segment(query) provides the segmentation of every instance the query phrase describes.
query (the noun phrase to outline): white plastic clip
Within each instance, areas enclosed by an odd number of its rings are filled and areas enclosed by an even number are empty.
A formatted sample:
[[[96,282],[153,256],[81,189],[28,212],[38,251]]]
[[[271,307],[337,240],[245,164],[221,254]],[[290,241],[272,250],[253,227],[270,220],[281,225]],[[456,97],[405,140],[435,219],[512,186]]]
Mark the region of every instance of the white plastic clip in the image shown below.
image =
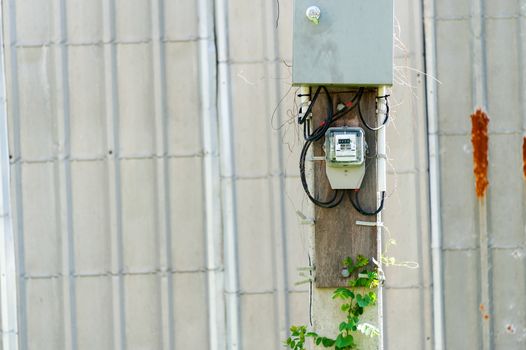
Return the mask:
[[[306,225],[314,225],[315,223],[315,222],[314,218],[309,218],[304,214],[301,211],[297,210],[296,213],[300,218],[301,220],[301,224]]]
[[[314,282],[314,276],[313,278],[312,273],[315,269],[314,266],[309,266],[311,267],[301,267],[297,269],[299,272],[299,276],[305,278],[307,278],[306,279],[299,281],[295,283],[296,286],[300,285]],[[304,273],[306,272],[310,273],[308,274]]]
[[[362,226],[375,227],[382,227],[384,226],[383,222],[377,222],[359,221],[355,221],[356,225]]]
[[[382,268],[380,263],[373,257],[372,259],[373,263],[377,266],[378,270],[378,279],[381,285],[383,286],[385,282],[386,278],[385,279],[385,274]]]

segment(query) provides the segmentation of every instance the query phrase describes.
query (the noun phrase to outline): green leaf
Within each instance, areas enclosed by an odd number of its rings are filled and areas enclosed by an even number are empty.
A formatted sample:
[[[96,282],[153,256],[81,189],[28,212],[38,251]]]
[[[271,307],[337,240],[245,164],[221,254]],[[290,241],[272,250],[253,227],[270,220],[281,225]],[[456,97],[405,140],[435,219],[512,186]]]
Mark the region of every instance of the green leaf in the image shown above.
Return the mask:
[[[345,329],[348,330],[352,330],[356,325],[356,323],[354,319],[352,318],[349,320],[350,321],[345,323]]]
[[[369,263],[369,259],[361,255],[358,255],[356,259],[356,267],[364,267],[368,265]]]
[[[343,260],[343,265],[351,270],[354,268],[354,263],[352,258],[348,257]]]
[[[370,305],[374,305],[376,303],[377,297],[376,293],[372,292],[371,291],[368,295],[368,296],[370,300]]]
[[[366,294],[363,298],[359,293],[356,298],[358,306],[361,307],[365,308],[366,307],[370,304],[371,300],[369,296],[367,295]]]
[[[336,342],[336,346],[340,348],[344,348],[352,346],[354,343],[354,339],[352,335],[348,335],[344,337],[341,333],[337,338],[335,344]]]
[[[333,346],[335,344],[335,340],[329,338],[323,337],[322,340],[322,344],[323,346],[328,348],[329,347]]]
[[[337,288],[333,293],[333,294],[332,298],[334,299],[339,298],[343,300],[345,300],[349,298],[354,298],[354,293],[348,289],[346,288]]]

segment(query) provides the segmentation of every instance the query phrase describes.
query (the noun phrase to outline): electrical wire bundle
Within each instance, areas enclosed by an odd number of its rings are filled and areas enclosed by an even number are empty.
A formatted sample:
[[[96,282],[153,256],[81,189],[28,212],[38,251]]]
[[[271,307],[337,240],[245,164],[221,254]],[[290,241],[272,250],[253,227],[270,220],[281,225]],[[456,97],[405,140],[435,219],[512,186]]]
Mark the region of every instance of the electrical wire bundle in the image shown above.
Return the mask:
[[[353,207],[361,214],[367,216],[373,216],[378,214],[383,208],[385,196],[385,192],[382,192],[380,206],[374,211],[367,211],[361,206],[358,194],[359,190],[334,190],[333,195],[329,199],[323,200],[316,198],[311,193],[309,189],[305,171],[305,164],[308,151],[314,142],[318,141],[324,137],[327,131],[333,123],[347,114],[357,107],[358,114],[363,125],[368,129],[372,131],[376,131],[385,126],[389,119],[389,112],[388,95],[376,98],[385,98],[387,107],[386,116],[382,124],[376,128],[371,127],[366,123],[361,110],[360,103],[364,93],[364,88],[360,88],[350,102],[346,103],[344,108],[335,113],[333,107],[333,101],[330,93],[325,86],[319,86],[316,91],[305,113],[301,113],[298,119],[298,123],[303,126],[303,130],[305,142],[301,152],[299,165],[300,171],[300,176],[303,188],[309,199],[316,205],[325,208],[333,208],[339,205],[343,200],[345,192],[348,192],[349,199]],[[326,97],[327,109],[327,115],[325,119],[318,127],[313,130],[312,119],[312,111],[322,91],[323,91]]]

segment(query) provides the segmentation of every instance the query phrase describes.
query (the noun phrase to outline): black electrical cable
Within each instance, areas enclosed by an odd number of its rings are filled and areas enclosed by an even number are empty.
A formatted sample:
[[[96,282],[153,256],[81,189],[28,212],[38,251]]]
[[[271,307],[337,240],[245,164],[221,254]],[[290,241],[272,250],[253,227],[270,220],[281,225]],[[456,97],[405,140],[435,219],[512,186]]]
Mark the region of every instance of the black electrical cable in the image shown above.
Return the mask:
[[[359,103],[363,95],[364,89],[360,88],[357,93],[350,102],[350,107],[347,107],[340,111],[334,114],[332,97],[326,86],[319,86],[317,89],[307,110],[302,117],[298,118],[298,123],[304,125],[304,138],[308,141],[316,141],[324,137],[326,132],[335,121],[341,118],[359,105]],[[309,117],[316,102],[322,90],[324,90],[327,101],[327,117],[315,131],[311,132],[311,118]]]
[[[382,192],[381,197],[381,201],[379,206],[376,210],[371,212],[364,209],[363,208],[360,203],[359,198],[359,190],[355,190],[353,191],[349,191],[348,194],[351,203],[356,210],[361,214],[365,216],[374,216],[381,212],[383,210],[385,197],[385,192]],[[355,201],[353,198],[352,193],[355,193]]]
[[[325,201],[319,200],[312,195],[309,189],[306,177],[305,168],[305,164],[308,151],[314,141],[318,141],[322,138],[333,123],[344,116],[355,108],[358,108],[360,117],[363,123],[368,127],[363,118],[360,108],[360,103],[364,92],[364,88],[360,88],[356,94],[346,107],[334,114],[332,98],[328,90],[325,86],[319,86],[314,94],[311,102],[305,113],[298,118],[298,123],[304,125],[304,132],[305,142],[300,155],[300,176],[303,188],[309,199],[316,205],[325,208],[333,208],[337,206],[342,202],[344,195],[344,191],[336,190],[331,198]],[[311,113],[322,90],[325,92],[327,103],[327,118],[312,132],[312,122]],[[381,207],[376,212],[372,213],[368,212],[362,208],[359,202],[358,196],[356,196],[356,203],[352,198],[350,193],[349,196],[351,202],[357,211],[364,215],[370,216],[375,215],[381,211],[383,207],[384,197],[384,193],[382,193]],[[387,112],[385,124],[387,122],[388,114]]]
[[[321,86],[319,86],[316,91],[305,113],[302,113],[302,116],[299,116],[298,119],[298,124],[304,124],[307,119],[309,119],[309,115],[312,111],[313,106],[316,102],[321,90]],[[300,95],[303,96],[305,95]]]
[[[322,201],[315,198],[310,192],[306,178],[305,170],[305,166],[306,156],[311,145],[313,141],[306,141],[303,147],[300,157],[300,176],[303,188],[305,192],[311,201],[316,205],[325,208],[333,208],[339,205],[343,201],[344,193],[343,191],[334,191],[333,197],[326,201]]]
[[[328,102],[332,100],[330,96],[330,94],[328,90],[325,86],[318,86],[318,87],[307,109],[303,115],[303,116],[298,118],[298,124],[304,124],[307,119],[308,121],[309,117],[309,116],[312,112],[314,106],[320,94],[322,89],[324,90],[326,97],[328,100]],[[331,104],[327,106],[332,110],[332,104]],[[327,113],[329,114],[327,115],[331,114],[333,113]]]
[[[332,122],[333,122],[341,118],[351,111],[356,108],[360,101],[363,95],[364,89],[365,88],[360,88],[357,93],[350,102],[350,107],[346,106],[346,108],[340,111],[333,116]]]
[[[390,117],[390,110],[389,103],[388,99],[389,95],[384,95],[386,96],[378,96],[377,99],[382,99],[383,97],[386,101],[386,114],[384,119],[381,125],[377,127],[371,127],[365,120],[362,113],[360,105],[360,101],[358,101],[358,111],[359,117],[363,125],[368,129],[372,131],[377,131],[384,127],[387,123]]]
[[[320,86],[316,91],[312,101],[304,116],[300,121],[300,125],[303,121],[304,127],[304,137],[306,141],[316,141],[322,138],[325,134],[328,129],[333,122],[334,115],[333,104],[332,98],[328,90],[325,86]],[[319,128],[315,129],[315,131],[311,132],[311,119],[309,116],[314,106],[319,95],[321,90],[324,90],[326,96],[327,104],[327,115],[324,121]]]

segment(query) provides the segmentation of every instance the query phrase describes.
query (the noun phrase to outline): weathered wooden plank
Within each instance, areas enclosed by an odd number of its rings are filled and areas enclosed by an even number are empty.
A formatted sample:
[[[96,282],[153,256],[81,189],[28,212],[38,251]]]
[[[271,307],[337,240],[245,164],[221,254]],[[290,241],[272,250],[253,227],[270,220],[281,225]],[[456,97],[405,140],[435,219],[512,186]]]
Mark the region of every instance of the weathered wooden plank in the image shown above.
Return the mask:
[[[316,274],[316,286],[320,288],[339,287],[346,286],[346,279],[341,276],[342,260],[348,256],[355,257],[360,254],[370,258],[376,256],[376,227],[356,226],[356,220],[376,222],[376,217],[371,216],[367,217],[360,214],[352,206],[346,193],[343,201],[338,207],[331,209],[316,207],[315,216],[315,252]],[[360,121],[356,108],[343,118],[335,122],[332,126],[360,126],[365,130],[368,147],[366,162],[367,170],[360,192],[360,203],[366,209],[372,211],[376,208],[376,133],[365,128]],[[327,178],[325,170],[325,162],[316,160],[314,168],[315,187],[313,191],[318,198],[326,199],[333,193]],[[376,125],[376,106],[375,101],[376,89],[367,89],[361,100],[362,115],[370,126]],[[335,110],[338,103],[350,101],[356,92],[350,92],[349,88],[330,88]],[[319,125],[325,117],[326,109],[326,100],[321,94],[314,109],[314,125]],[[324,137],[313,145],[314,156],[324,156],[323,147]]]

